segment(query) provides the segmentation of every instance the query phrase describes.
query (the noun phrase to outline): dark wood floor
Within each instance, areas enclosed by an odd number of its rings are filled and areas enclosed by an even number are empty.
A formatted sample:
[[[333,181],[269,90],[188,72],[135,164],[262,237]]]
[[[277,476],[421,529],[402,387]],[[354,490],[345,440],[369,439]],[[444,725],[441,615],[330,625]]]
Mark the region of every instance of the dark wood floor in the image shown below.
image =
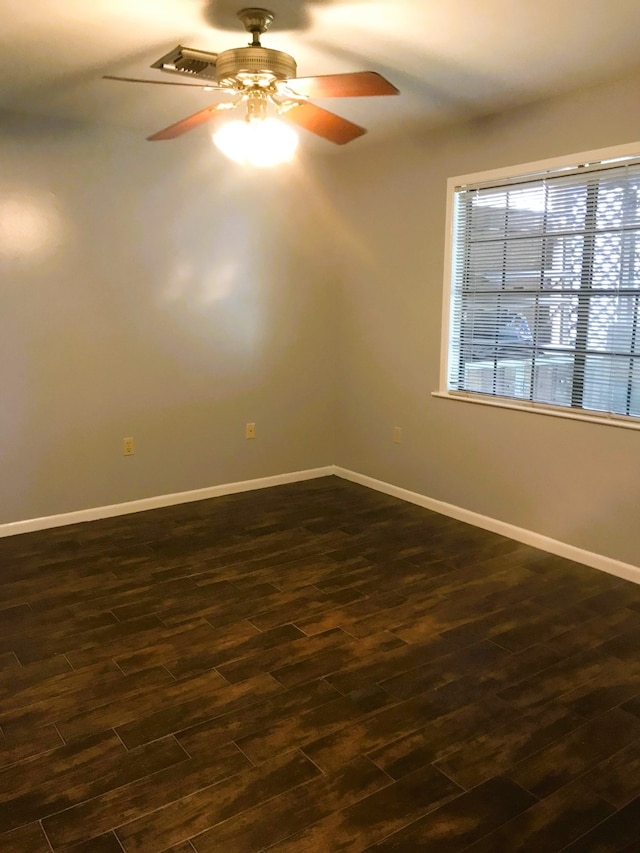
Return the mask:
[[[334,478],[325,479],[0,540],[0,850],[4,853],[161,853],[251,853],[438,851],[569,853],[640,851],[640,587]]]

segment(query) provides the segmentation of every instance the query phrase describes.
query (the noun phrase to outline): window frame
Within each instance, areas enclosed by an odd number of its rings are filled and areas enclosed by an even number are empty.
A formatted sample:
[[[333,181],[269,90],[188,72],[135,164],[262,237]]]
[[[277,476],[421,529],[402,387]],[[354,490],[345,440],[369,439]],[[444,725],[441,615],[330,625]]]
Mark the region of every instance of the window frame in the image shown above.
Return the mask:
[[[473,391],[448,389],[449,368],[449,350],[454,262],[455,228],[454,214],[456,189],[462,186],[496,182],[517,183],[526,179],[572,171],[580,168],[618,160],[622,166],[625,160],[636,160],[640,158],[640,142],[630,143],[475,173],[452,177],[447,180],[446,203],[446,220],[445,240],[439,388],[432,396],[445,399],[544,415],[548,415],[604,425],[640,430],[640,417],[561,406],[523,399],[485,394]]]

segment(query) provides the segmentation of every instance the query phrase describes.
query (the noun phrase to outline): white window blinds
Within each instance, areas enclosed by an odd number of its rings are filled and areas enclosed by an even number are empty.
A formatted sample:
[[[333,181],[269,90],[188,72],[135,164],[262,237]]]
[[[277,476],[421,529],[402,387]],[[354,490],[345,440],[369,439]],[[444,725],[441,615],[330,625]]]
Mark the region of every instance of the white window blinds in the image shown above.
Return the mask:
[[[544,176],[531,176],[498,185],[465,186],[455,189],[452,284],[450,298],[448,389],[452,390],[640,418],[640,161],[582,167]]]

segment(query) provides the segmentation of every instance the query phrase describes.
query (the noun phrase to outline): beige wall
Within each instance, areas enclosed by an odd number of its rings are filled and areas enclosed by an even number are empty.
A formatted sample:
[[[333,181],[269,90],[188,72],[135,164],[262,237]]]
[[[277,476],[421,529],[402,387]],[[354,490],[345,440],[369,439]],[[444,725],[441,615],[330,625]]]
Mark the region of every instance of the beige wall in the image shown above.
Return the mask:
[[[335,159],[335,199],[344,231],[341,287],[337,313],[341,353],[341,381],[339,385],[337,464],[375,478],[618,560],[640,565],[640,432],[433,398],[430,393],[438,387],[440,349],[446,181],[448,177],[640,140],[639,76],[579,94],[444,131],[389,142],[356,155],[354,149]],[[392,444],[393,426],[403,427],[403,444]]]
[[[257,183],[254,175],[227,163],[201,136],[153,145],[129,134],[3,115],[0,129],[0,523],[42,516],[320,466],[333,463],[333,296],[313,204],[314,180],[308,166],[265,173]],[[134,458],[122,457],[121,440],[132,435],[138,444]],[[257,422],[257,440],[245,441],[244,424]]]
[[[312,160],[296,168],[263,173],[259,182],[202,145],[201,135],[156,147],[128,134],[3,115],[0,134],[0,524],[8,522],[336,463],[361,473],[616,559],[640,565],[640,432],[435,399],[439,368],[445,193],[447,177],[640,139],[639,77],[445,131],[414,134],[396,142],[342,150],[322,163]],[[123,458],[120,441],[131,434],[137,440],[136,456]],[[248,443],[243,436],[246,421],[258,423],[258,440]],[[392,444],[392,428],[403,428],[403,444]]]

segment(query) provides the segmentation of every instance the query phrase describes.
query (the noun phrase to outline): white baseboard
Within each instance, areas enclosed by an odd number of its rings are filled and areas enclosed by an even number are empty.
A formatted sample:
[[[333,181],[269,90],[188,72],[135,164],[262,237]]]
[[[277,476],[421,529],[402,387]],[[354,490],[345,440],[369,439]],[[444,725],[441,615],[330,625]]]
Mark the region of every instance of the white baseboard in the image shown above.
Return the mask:
[[[551,538],[481,514],[419,494],[335,465],[214,486],[190,491],[151,497],[123,503],[92,508],[38,518],[7,523],[0,526],[0,538],[73,524],[129,514],[232,494],[334,475],[449,517],[459,520],[564,558],[569,559],[636,583],[640,583],[640,568]]]
[[[123,503],[92,508],[38,518],[8,523],[0,525],[0,538],[73,524],[140,512],[179,504],[204,500],[210,498],[308,480],[333,475],[335,471],[335,466],[326,466],[321,468],[311,469],[284,474],[215,486],[189,491],[152,497]]]
[[[640,568],[593,552],[588,551],[517,526],[434,499],[334,465],[333,473],[337,476],[433,511],[490,531],[550,553],[569,559],[633,582],[640,583]]]

